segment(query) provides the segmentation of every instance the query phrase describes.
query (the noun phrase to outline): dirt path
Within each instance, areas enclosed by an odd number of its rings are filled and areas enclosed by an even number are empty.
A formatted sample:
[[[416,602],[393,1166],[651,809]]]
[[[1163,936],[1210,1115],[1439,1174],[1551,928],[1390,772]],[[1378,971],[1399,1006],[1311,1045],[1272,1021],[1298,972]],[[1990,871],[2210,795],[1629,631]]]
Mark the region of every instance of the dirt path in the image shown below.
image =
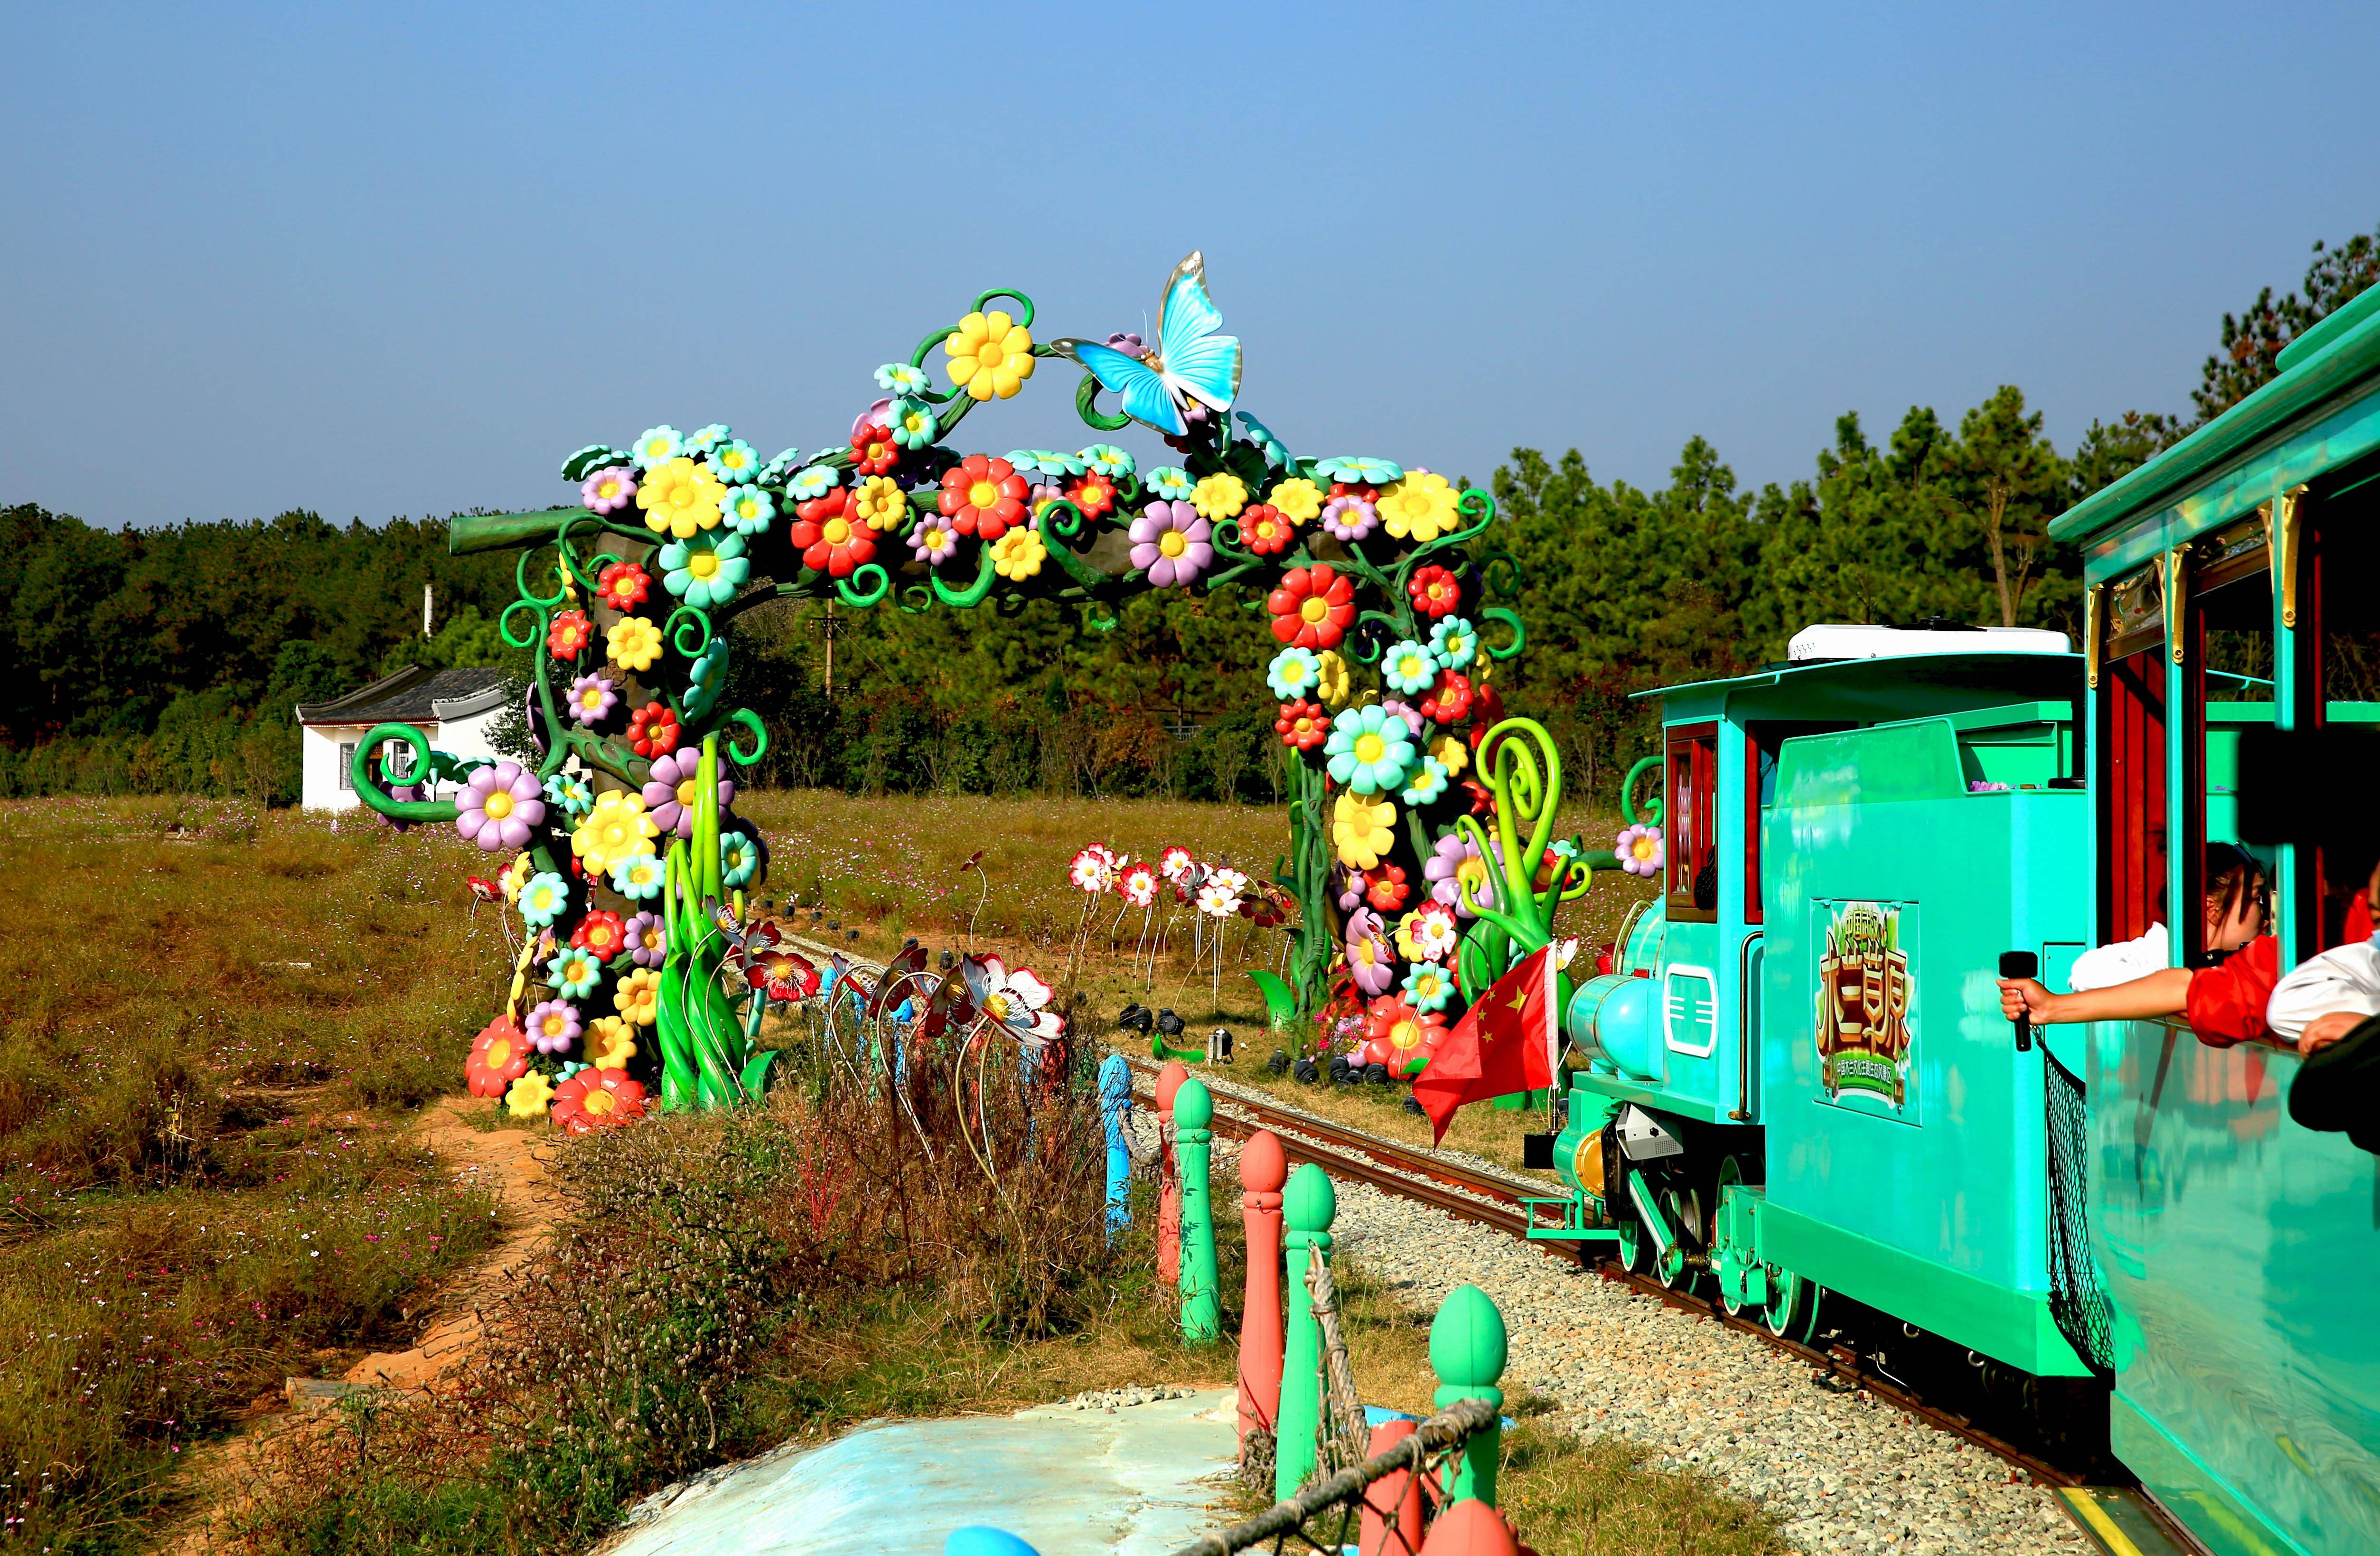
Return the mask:
[[[289,1379],[282,1407],[257,1417],[239,1435],[196,1449],[180,1471],[197,1505],[158,1545],[174,1556],[205,1556],[221,1546],[236,1546],[258,1481],[272,1461],[265,1448],[289,1431],[327,1430],[339,1419],[331,1407],[340,1395],[358,1386],[406,1391],[431,1391],[471,1355],[481,1331],[483,1311],[502,1294],[508,1279],[537,1255],[566,1209],[547,1167],[561,1140],[549,1131],[475,1128],[469,1118],[492,1112],[499,1104],[485,1099],[450,1096],[429,1104],[407,1133],[454,1171],[459,1182],[489,1189],[498,1197],[508,1230],[504,1241],[437,1293],[430,1307],[432,1319],[411,1348],[369,1354],[336,1379]]]

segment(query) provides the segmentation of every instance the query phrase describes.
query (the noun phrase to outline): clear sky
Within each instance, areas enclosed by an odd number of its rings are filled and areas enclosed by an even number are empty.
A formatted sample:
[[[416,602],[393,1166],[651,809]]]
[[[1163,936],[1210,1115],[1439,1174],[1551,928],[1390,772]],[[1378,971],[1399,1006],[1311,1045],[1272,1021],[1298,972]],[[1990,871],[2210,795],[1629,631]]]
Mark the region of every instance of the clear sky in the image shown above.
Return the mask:
[[[1138,329],[1172,262],[1196,247],[1247,363],[1242,402],[1301,454],[1370,454],[1483,480],[1514,444],[1581,448],[1598,475],[1659,485],[1683,440],[1701,432],[1749,483],[1803,476],[1845,408],[1883,432],[1914,402],[1954,415],[2005,382],[2023,387],[2060,446],[2124,408],[2182,410],[2223,311],[2301,277],[2310,244],[2380,223],[2380,6],[2364,5],[1156,6],[525,6],[496,4],[126,6],[6,4],[8,91],[0,100],[0,503],[30,500],[109,526],[314,509],[335,520],[562,503],[557,464],[579,444],[723,420],[765,452],[838,441],[875,392],[870,373],[1001,285],[1035,297],[1040,336]],[[1021,399],[976,412],[958,441],[970,449],[1081,445],[1070,367],[1048,365]]]

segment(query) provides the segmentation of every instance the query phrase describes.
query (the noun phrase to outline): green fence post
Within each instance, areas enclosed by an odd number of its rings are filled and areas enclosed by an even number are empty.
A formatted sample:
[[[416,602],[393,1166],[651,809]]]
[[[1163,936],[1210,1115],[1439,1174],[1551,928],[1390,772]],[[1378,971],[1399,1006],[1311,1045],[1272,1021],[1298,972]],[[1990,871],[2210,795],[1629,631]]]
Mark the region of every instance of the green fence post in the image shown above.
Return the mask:
[[[1287,1286],[1288,1318],[1276,1453],[1276,1501],[1284,1501],[1294,1495],[1317,1468],[1321,1410],[1321,1336],[1305,1278],[1313,1249],[1321,1249],[1327,1260],[1332,1239],[1329,1230],[1335,1217],[1335,1188],[1320,1168],[1310,1162],[1300,1166],[1290,1179],[1284,1194],[1284,1282]]]
[[[1205,1345],[1220,1339],[1220,1312],[1210,1176],[1212,1100],[1209,1091],[1199,1080],[1187,1079],[1175,1094],[1174,1110],[1181,1182],[1182,1251],[1179,1282],[1183,1337],[1187,1345]]]
[[[1440,1382],[1434,1395],[1435,1407],[1442,1411],[1464,1400],[1484,1399],[1500,1410],[1505,1396],[1497,1384],[1507,1361],[1507,1335],[1504,1322],[1494,1302],[1478,1286],[1467,1284],[1456,1288],[1442,1303],[1430,1329],[1429,1363]],[[1500,1420],[1471,1435],[1447,1485],[1445,1500],[1449,1504],[1468,1498],[1494,1506],[1500,1442]]]

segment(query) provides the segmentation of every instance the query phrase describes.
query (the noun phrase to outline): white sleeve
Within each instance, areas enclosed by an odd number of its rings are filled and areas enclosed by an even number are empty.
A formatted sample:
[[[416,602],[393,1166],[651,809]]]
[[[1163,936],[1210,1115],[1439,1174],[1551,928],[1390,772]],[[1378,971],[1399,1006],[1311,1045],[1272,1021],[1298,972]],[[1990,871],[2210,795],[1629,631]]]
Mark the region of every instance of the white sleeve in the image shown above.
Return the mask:
[[[2169,961],[2166,927],[2156,922],[2143,936],[2090,950],[2078,956],[2068,972],[2067,991],[2077,993],[2119,985],[2167,968]]]
[[[2266,1021],[2275,1036],[2294,1041],[2312,1022],[2325,1015],[2345,1011],[2361,1015],[2380,1014],[2380,949],[2366,942],[2336,948],[2306,960],[2277,982],[2267,1004]]]

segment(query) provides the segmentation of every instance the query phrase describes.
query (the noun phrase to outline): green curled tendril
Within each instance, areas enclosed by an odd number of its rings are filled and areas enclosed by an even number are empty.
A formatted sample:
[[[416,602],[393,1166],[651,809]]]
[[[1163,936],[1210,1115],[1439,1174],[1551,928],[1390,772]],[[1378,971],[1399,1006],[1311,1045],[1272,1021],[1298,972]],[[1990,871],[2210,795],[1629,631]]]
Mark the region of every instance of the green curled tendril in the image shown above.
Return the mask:
[[[516,599],[505,606],[499,618],[499,634],[507,645],[516,649],[529,649],[540,644],[549,630],[549,614],[544,602],[528,599]],[[518,611],[529,612],[537,620],[528,636],[516,637],[509,625],[513,614]]]
[[[711,640],[711,631],[706,612],[682,603],[673,611],[664,626],[676,651],[687,659],[698,658],[708,648]],[[686,636],[689,628],[696,629],[698,634],[690,646]]]
[[[936,602],[931,589],[925,585],[913,583],[903,586],[895,602],[898,609],[907,614],[920,614],[929,611]]]
[[[1512,660],[1522,651],[1525,642],[1525,627],[1520,615],[1509,608],[1499,606],[1486,606],[1477,613],[1483,619],[1499,622],[1511,627],[1512,634],[1511,641],[1504,646],[1484,645],[1492,659],[1499,661]]]
[[[1633,795],[1640,778],[1649,771],[1658,776],[1663,759],[1657,754],[1641,759],[1630,768],[1622,782],[1620,797],[1623,822],[1629,825],[1662,825],[1666,808],[1657,781],[1654,791],[1640,808]]]
[[[1077,388],[1075,401],[1078,416],[1087,425],[1099,432],[1111,432],[1123,430],[1132,425],[1132,418],[1124,414],[1108,415],[1096,409],[1096,400],[1103,386],[1096,377],[1087,371]]]
[[[527,582],[529,563],[541,548],[534,548],[524,552],[516,561],[516,590],[522,602],[531,603],[549,610],[562,604],[568,596],[569,590],[566,583],[551,597],[539,595]]]
[[[972,311],[983,312],[986,304],[995,298],[1011,298],[1021,306],[1021,316],[1017,320],[1018,325],[1029,331],[1036,318],[1033,301],[1023,293],[1005,288],[996,288],[978,294]]]
[[[749,767],[758,762],[767,750],[769,742],[765,727],[759,716],[747,708],[738,708],[728,716],[728,723],[741,727],[752,735],[754,743],[748,752],[731,740],[727,744],[728,754],[739,766]]]
[[[1040,516],[1043,530],[1065,540],[1073,540],[1081,533],[1086,519],[1079,507],[1071,501],[1062,499],[1052,503],[1043,509]]]
[[[872,561],[859,565],[848,577],[835,579],[834,584],[837,593],[846,604],[858,609],[868,609],[880,602],[891,588],[890,574],[882,565]],[[863,592],[861,588],[862,580],[873,574],[873,586]]]
[[[414,772],[427,778],[431,772],[432,754],[426,736],[414,725],[391,723],[374,726],[357,745],[350,764],[350,777],[355,792],[371,809],[395,820],[414,821],[452,821],[458,816],[458,806],[452,800],[396,801],[377,786],[369,771],[369,758],[385,740],[404,739],[415,752]]]
[[[929,574],[929,580],[937,597],[942,603],[958,609],[971,609],[980,604],[990,591],[995,574],[995,567],[988,547],[978,548],[978,571],[975,579],[962,589],[953,589],[943,580],[939,572]]]

